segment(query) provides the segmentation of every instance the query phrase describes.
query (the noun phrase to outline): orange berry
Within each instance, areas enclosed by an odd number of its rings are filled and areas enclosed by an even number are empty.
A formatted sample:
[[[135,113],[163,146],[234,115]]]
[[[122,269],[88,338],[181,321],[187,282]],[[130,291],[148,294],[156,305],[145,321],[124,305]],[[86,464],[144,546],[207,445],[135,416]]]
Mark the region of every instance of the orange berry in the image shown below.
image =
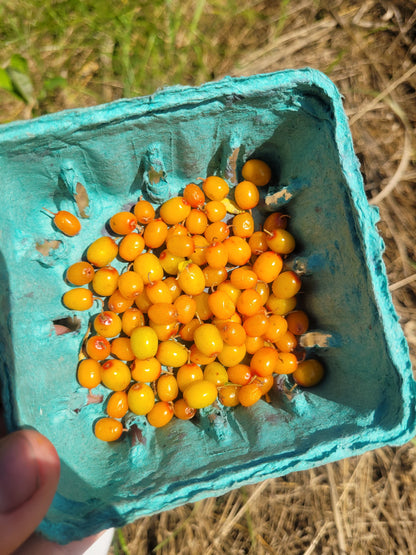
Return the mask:
[[[288,353],[294,350],[297,345],[297,341],[296,337],[293,333],[288,330],[279,339],[274,342],[279,351],[284,353]]]
[[[262,302],[259,293],[253,289],[245,289],[241,294],[238,299],[237,304],[237,309],[239,313],[243,315],[248,317],[254,315],[259,311],[262,306]]]
[[[168,252],[169,252],[176,256],[186,258],[192,255],[194,251],[194,243],[193,238],[185,235],[174,235],[167,240],[166,244]]]
[[[215,325],[211,324],[205,324],[205,323],[200,326],[194,331],[194,342],[199,351],[205,355],[209,357],[216,356],[222,351],[223,347],[223,341],[220,333],[218,329]]]
[[[140,415],[145,415],[150,412],[153,407],[155,403],[155,397],[152,388],[148,385],[144,383],[134,383],[130,388],[128,392],[128,401],[129,409],[134,413]]]
[[[236,322],[235,323],[229,320],[222,323],[216,324],[219,330],[223,341],[229,345],[242,345],[245,341],[246,337],[246,333],[242,325]]]
[[[54,223],[59,230],[66,235],[71,237],[77,235],[81,229],[81,225],[77,217],[71,213],[65,210],[61,210],[54,214]]]
[[[184,257],[174,255],[166,249],[161,252],[159,256],[159,260],[162,266],[165,273],[176,276],[178,272],[179,265],[186,260]]]
[[[254,220],[251,214],[247,212],[243,212],[245,213],[238,214],[233,218],[232,225],[234,235],[239,237],[248,238],[252,236],[254,232]]]
[[[208,225],[208,220],[206,214],[201,210],[197,209],[193,209],[189,214],[185,222],[185,225],[188,231],[193,235],[200,235],[204,233]]]
[[[206,262],[206,247],[210,246],[206,238],[202,235],[193,235],[194,247],[194,252],[190,256],[191,261],[199,266],[203,266]]]
[[[187,295],[182,295],[177,298],[173,304],[176,310],[178,322],[185,324],[190,322],[194,318],[197,308],[197,304],[195,299]]]
[[[226,367],[234,366],[242,362],[246,354],[246,349],[245,344],[241,345],[229,345],[225,343],[221,352],[217,356],[218,361]]]
[[[274,295],[278,298],[283,299],[287,299],[296,295],[299,291],[301,287],[301,281],[299,277],[295,272],[291,271],[285,271],[278,275],[276,279],[272,282],[272,290]]]
[[[174,414],[173,408],[170,403],[164,401],[160,401],[155,403],[152,409],[148,412],[146,416],[149,423],[151,426],[158,428],[162,427],[168,424],[172,418]]]
[[[259,336],[249,336],[247,335],[245,342],[246,350],[248,354],[253,354],[265,346],[265,341],[263,337]]]
[[[131,375],[129,367],[122,361],[115,359],[110,359],[101,364],[101,378],[102,384],[106,387],[114,391],[120,391],[125,390],[129,386],[131,379]]]
[[[204,291],[205,285],[205,280],[204,275],[200,267],[193,263],[191,263],[184,268],[180,273],[178,277],[178,281],[179,285],[185,294],[193,296],[198,295]]]
[[[233,285],[230,280],[227,280],[218,285],[217,290],[225,293],[231,298],[235,305],[237,302],[238,298],[241,294],[241,290]]]
[[[118,271],[114,267],[110,266],[106,266],[98,269],[95,273],[94,277],[92,281],[92,286],[96,294],[100,296],[111,296],[117,288],[117,286],[119,275]]]
[[[278,298],[273,294],[271,294],[266,302],[266,307],[267,305],[268,310],[275,314],[282,315],[282,316],[294,310],[297,301],[296,296],[286,299],[282,299]]]
[[[167,286],[169,291],[171,295],[171,302],[174,302],[176,299],[182,292],[177,279],[173,277],[168,277],[163,280],[165,285]]]
[[[131,366],[131,374],[134,381],[141,382],[146,382],[148,383],[156,381],[159,377],[161,373],[161,365],[155,357],[150,358],[141,360],[136,358],[133,362]]]
[[[297,369],[293,373],[293,377],[296,383],[301,386],[306,387],[311,387],[316,385],[322,381],[324,374],[324,368],[321,362],[315,359],[308,359],[304,361],[299,363]]]
[[[125,391],[117,391],[112,394],[109,398],[107,404],[106,411],[109,417],[120,419],[124,417],[128,411],[128,407],[127,394]]]
[[[121,318],[122,326],[122,330],[127,336],[131,335],[133,329],[136,327],[145,325],[145,321],[143,313],[137,308],[132,307],[127,309],[123,313]]]
[[[217,290],[209,296],[208,301],[209,306],[212,312],[216,318],[223,319],[227,319],[231,317],[234,313],[236,309],[236,306],[228,295],[222,291]]]
[[[131,307],[134,301],[133,297],[129,298],[124,297],[121,293],[119,289],[116,289],[112,295],[108,299],[108,308],[112,311],[117,313],[121,313]]]
[[[199,365],[204,365],[209,364],[209,363],[214,361],[216,357],[214,356],[208,356],[204,354],[200,351],[199,350],[195,344],[192,344],[189,353],[189,357],[191,362],[196,364]]]
[[[230,281],[233,286],[237,289],[241,290],[255,288],[258,280],[256,273],[248,267],[240,267],[233,270],[230,275]]]
[[[187,362],[188,358],[188,351],[185,346],[178,342],[173,340],[169,340],[160,342],[157,350],[156,357],[161,364],[163,366],[176,368],[182,366]]]
[[[66,274],[66,280],[73,285],[80,286],[85,285],[89,283],[93,280],[94,274],[94,269],[92,265],[87,262],[81,261],[73,264],[67,269]]]
[[[264,376],[271,375],[275,370],[278,358],[278,352],[275,348],[269,347],[263,347],[254,353],[250,362],[250,367],[254,373],[260,376]]]
[[[139,310],[143,313],[146,314],[151,305],[152,304],[147,295],[146,289],[144,289],[140,294],[135,297],[134,302]]]
[[[175,235],[183,235],[188,236],[188,231],[184,224],[177,223],[168,229],[168,233],[167,236],[166,241]]]
[[[242,174],[243,178],[253,183],[259,187],[267,185],[270,182],[272,173],[270,167],[264,161],[256,159],[249,159],[243,166],[242,170]]]
[[[166,341],[176,336],[179,328],[179,322],[175,321],[169,324],[156,324],[151,320],[149,320],[149,326],[155,331],[159,341]]]
[[[110,442],[115,441],[120,438],[123,432],[123,427],[122,423],[117,420],[109,417],[105,417],[98,420],[95,424],[94,429],[94,433],[97,438],[103,441]]]
[[[183,193],[183,197],[188,203],[192,208],[198,208],[202,206],[205,202],[205,197],[204,193],[199,186],[193,183],[189,183],[185,188]]]
[[[209,265],[203,268],[203,273],[205,281],[205,286],[209,288],[215,287],[219,285],[226,280],[228,275],[226,267],[215,268]]]
[[[136,358],[142,360],[151,358],[156,355],[158,348],[158,338],[156,332],[149,326],[143,326],[134,328],[130,337],[131,347]]]
[[[263,395],[267,394],[272,388],[274,384],[274,379],[273,375],[268,375],[270,376],[256,376],[254,380],[253,379],[253,383],[259,386]]]
[[[220,268],[225,267],[228,261],[228,252],[226,247],[220,242],[214,241],[211,245],[207,247],[205,253],[206,261],[208,265],[214,268]]]
[[[308,330],[309,326],[309,320],[307,315],[303,310],[298,310],[287,314],[286,319],[289,331],[290,331],[295,335],[302,335]]]
[[[298,362],[296,357],[293,353],[285,352],[279,352],[274,372],[278,374],[290,374],[296,371],[298,366]]]
[[[100,335],[106,338],[110,338],[119,335],[122,328],[122,323],[120,317],[115,312],[111,311],[104,311],[99,314],[96,317],[93,324],[95,331]]]
[[[133,270],[141,276],[144,284],[146,284],[157,281],[162,280],[164,276],[163,268],[160,262],[155,254],[148,252],[140,254],[134,261],[133,264]]]
[[[229,367],[227,370],[229,382],[240,385],[244,385],[249,384],[253,377],[252,369],[247,365],[242,363]]]
[[[126,211],[122,211],[115,214],[110,218],[109,225],[111,229],[115,234],[122,235],[126,235],[133,232],[137,226],[137,220],[134,214]]]
[[[129,233],[123,237],[118,246],[119,251],[118,253],[120,257],[124,260],[129,262],[133,261],[140,254],[141,254],[145,246],[143,236],[137,233]]]
[[[258,336],[262,336],[265,332],[268,326],[268,318],[265,312],[260,312],[254,315],[247,318],[244,322],[243,327],[247,335],[254,337]]]
[[[92,359],[96,361],[100,361],[104,360],[109,356],[111,351],[111,347],[109,341],[104,337],[100,335],[95,335],[90,337],[89,337],[85,344],[85,350],[88,356]]]
[[[136,217],[138,222],[142,224],[147,224],[154,219],[155,215],[155,211],[152,205],[147,201],[143,200],[139,200],[134,207],[134,214]]]
[[[199,319],[203,320],[207,320],[211,318],[213,314],[211,309],[209,305],[209,292],[203,291],[202,293],[192,298],[196,301],[196,314]]]
[[[88,310],[92,308],[93,302],[93,297],[92,293],[89,289],[83,288],[75,288],[65,293],[62,298],[62,302],[68,309],[73,310],[81,311]]]
[[[185,341],[193,341],[194,333],[197,328],[201,325],[201,322],[197,319],[192,319],[188,324],[184,324],[179,331],[179,336]]]
[[[133,299],[143,292],[144,286],[143,281],[140,275],[133,271],[126,271],[119,276],[117,284],[120,294],[125,298],[129,299]]]
[[[228,382],[228,377],[227,372],[224,366],[218,362],[214,361],[206,366],[203,373],[204,379],[213,383],[217,387],[221,386]]]
[[[264,332],[264,338],[268,341],[274,343],[284,336],[286,332],[288,327],[287,322],[283,316],[275,314],[271,314],[268,319],[266,328]]]
[[[262,305],[265,305],[270,294],[270,290],[268,284],[264,282],[258,281],[255,287],[255,289],[259,294],[261,298]]]
[[[187,363],[182,366],[178,369],[176,377],[179,390],[183,392],[189,384],[195,381],[203,379],[203,372],[199,365],[194,363]]]
[[[80,385],[88,389],[92,389],[98,386],[101,382],[101,367],[97,360],[88,358],[82,360],[79,364],[77,371],[77,378]]]
[[[267,240],[267,234],[262,231],[255,231],[251,236],[248,241],[252,254],[257,256],[268,250]]]
[[[283,262],[280,255],[271,251],[266,251],[258,256],[253,265],[253,270],[257,275],[259,280],[267,283],[271,283],[279,274],[283,266]]]
[[[171,402],[177,398],[179,390],[177,381],[174,375],[167,373],[160,375],[157,381],[156,387],[158,396],[161,401]]]
[[[260,399],[262,395],[262,391],[258,384],[252,383],[243,386],[239,388],[238,393],[237,392],[239,402],[244,406],[247,407],[254,405]]]
[[[146,246],[150,249],[156,249],[163,245],[167,237],[168,227],[166,223],[160,218],[153,220],[147,224],[143,234],[143,238]]]
[[[242,181],[235,187],[234,192],[234,196],[236,203],[240,208],[244,210],[248,210],[254,208],[259,202],[259,193],[258,189],[255,184],[249,181]]]
[[[288,216],[280,212],[276,212],[269,215],[266,219],[263,224],[263,230],[267,232],[267,231],[271,233],[276,229],[286,229],[288,221]]]
[[[171,198],[162,204],[160,208],[160,216],[164,222],[170,225],[174,225],[179,223],[185,221],[191,210],[190,204],[181,196]]]
[[[177,321],[177,312],[175,306],[171,303],[157,303],[152,305],[151,305],[148,311],[148,316],[150,320],[157,324],[170,324]]]
[[[135,356],[131,348],[130,341],[130,337],[115,337],[111,342],[111,354],[115,356],[119,359],[123,361],[131,361],[135,359]]]
[[[217,221],[208,225],[204,233],[204,236],[211,245],[214,242],[222,242],[229,237],[230,233],[230,228],[225,222],[221,221]]]
[[[188,405],[193,408],[198,409],[204,408],[210,405],[216,400],[217,396],[217,389],[215,385],[211,382],[203,379],[193,382],[187,386],[183,393],[183,397]]]
[[[251,256],[251,250],[249,245],[245,239],[237,236],[233,236],[228,238],[223,241],[224,245],[227,249],[228,253],[228,264],[235,266],[241,266],[247,263]]]
[[[114,240],[108,236],[104,236],[97,239],[88,247],[86,255],[88,261],[94,266],[99,267],[108,266],[116,256],[118,252],[118,247]]]
[[[212,223],[217,222],[224,219],[227,213],[225,205],[221,201],[213,200],[205,204],[205,212],[209,221]]]
[[[295,248],[295,240],[293,236],[287,230],[278,228],[273,230],[270,237],[268,237],[267,242],[269,249],[279,254],[290,254]]]
[[[221,201],[227,196],[229,191],[229,187],[226,181],[220,177],[216,176],[208,176],[203,182],[202,188],[205,194],[209,199],[214,200]]]
[[[183,398],[182,398],[175,401],[173,408],[175,416],[181,420],[188,420],[192,418],[196,413],[196,409],[194,409],[188,406],[186,402]]]
[[[234,407],[239,405],[238,394],[239,387],[235,385],[226,385],[219,388],[218,392],[218,396],[220,401],[224,406],[229,407]]]

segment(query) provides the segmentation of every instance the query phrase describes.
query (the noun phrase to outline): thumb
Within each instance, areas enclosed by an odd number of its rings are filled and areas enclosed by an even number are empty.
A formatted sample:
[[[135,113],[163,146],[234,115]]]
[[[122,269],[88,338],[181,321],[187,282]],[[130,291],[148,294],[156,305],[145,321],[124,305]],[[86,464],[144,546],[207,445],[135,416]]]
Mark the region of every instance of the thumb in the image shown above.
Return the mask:
[[[6,554],[10,553],[19,547],[34,531],[45,515],[51,503],[58,484],[60,467],[59,458],[53,445],[43,436],[36,431],[28,430],[23,430],[10,434],[0,440],[0,552]]]

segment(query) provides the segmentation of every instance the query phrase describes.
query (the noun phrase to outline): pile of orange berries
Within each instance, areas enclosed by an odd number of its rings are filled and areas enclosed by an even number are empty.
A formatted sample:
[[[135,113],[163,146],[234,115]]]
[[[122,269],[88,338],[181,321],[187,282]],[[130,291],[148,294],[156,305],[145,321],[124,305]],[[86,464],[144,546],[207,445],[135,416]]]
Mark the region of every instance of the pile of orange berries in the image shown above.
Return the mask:
[[[130,211],[118,212],[109,219],[109,227],[118,241],[109,236],[101,236],[88,247],[85,261],[76,262],[67,269],[66,280],[75,287],[64,293],[63,302],[71,310],[90,310],[97,295],[102,300],[103,310],[93,319],[93,333],[86,335],[77,374],[80,385],[90,389],[102,384],[112,392],[106,403],[106,416],[95,423],[95,435],[106,442],[118,439],[123,433],[123,419],[128,412],[145,416],[152,426],[163,427],[174,417],[184,420],[192,419],[197,411],[219,401],[225,407],[251,406],[263,397],[267,399],[276,374],[292,374],[297,384],[313,386],[323,378],[323,366],[315,359],[300,360],[305,354],[297,351],[298,337],[308,329],[308,317],[304,311],[296,310],[296,297],[302,283],[295,272],[285,267],[284,258],[295,250],[295,239],[287,229],[288,217],[280,212],[270,213],[258,231],[252,213],[260,199],[259,188],[269,184],[272,172],[265,162],[253,159],[246,162],[242,170],[243,179],[233,190],[233,201],[229,199],[229,184],[219,176],[208,176],[200,185],[189,183],[181,196],[171,198],[161,205],[157,216],[153,205],[141,198]],[[121,273],[110,264],[117,257],[127,264]]]

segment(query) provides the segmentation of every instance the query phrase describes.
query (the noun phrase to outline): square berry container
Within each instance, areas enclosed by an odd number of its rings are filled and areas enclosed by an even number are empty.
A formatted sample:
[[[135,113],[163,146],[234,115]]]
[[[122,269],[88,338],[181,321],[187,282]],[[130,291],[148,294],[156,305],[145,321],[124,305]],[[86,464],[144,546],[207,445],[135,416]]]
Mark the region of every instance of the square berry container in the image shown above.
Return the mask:
[[[64,544],[111,526],[121,526],[135,519],[289,472],[307,469],[383,446],[401,444],[413,436],[415,428],[415,387],[406,343],[390,298],[382,257],[383,243],[376,230],[378,211],[368,205],[341,98],[333,83],[320,72],[308,68],[209,83],[198,88],[172,87],[147,97],[123,100],[91,108],[63,112],[0,127],[0,180],[4,203],[1,215],[0,313],[2,394],[9,430],[31,427],[46,435],[56,447],[63,465],[58,492],[40,530],[49,538]],[[274,176],[262,199],[261,211],[269,212],[284,208],[290,215],[290,228],[298,244],[286,263],[302,276],[300,304],[311,318],[311,329],[300,340],[308,355],[317,355],[326,368],[325,379],[315,388],[294,390],[290,395],[275,386],[269,403],[262,400],[250,408],[217,406],[202,410],[197,419],[189,421],[172,420],[165,428],[155,429],[143,417],[129,416],[124,423],[127,430],[116,443],[99,442],[93,434],[93,423],[104,414],[104,403],[93,402],[109,393],[101,384],[89,394],[76,380],[77,357],[91,317],[101,309],[96,304],[90,311],[75,313],[63,307],[62,296],[69,288],[64,279],[66,267],[80,259],[90,242],[106,232],[104,223],[117,211],[133,205],[141,195],[157,205],[180,192],[188,182],[214,173],[225,177],[232,187],[241,179],[241,167],[248,158],[260,158],[270,164]],[[68,238],[55,228],[43,209],[67,210],[78,215],[83,226],[78,236]],[[57,334],[62,324],[74,330],[69,333]]]

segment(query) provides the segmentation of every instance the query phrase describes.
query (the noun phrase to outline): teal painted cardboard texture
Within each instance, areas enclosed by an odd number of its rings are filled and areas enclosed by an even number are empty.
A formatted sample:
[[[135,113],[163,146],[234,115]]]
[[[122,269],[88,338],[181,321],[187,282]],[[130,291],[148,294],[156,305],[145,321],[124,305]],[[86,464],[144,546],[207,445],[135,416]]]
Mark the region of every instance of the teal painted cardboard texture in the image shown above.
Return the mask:
[[[358,454],[383,445],[403,443],[413,435],[415,426],[414,402],[415,390],[406,344],[390,298],[381,256],[383,244],[375,229],[377,210],[368,206],[340,95],[330,80],[315,70],[308,69],[211,82],[199,88],[174,87],[144,98],[124,100],[88,109],[69,111],[0,127],[0,178],[4,209],[1,214],[1,323],[3,396],[9,428],[34,427],[53,441],[63,462],[59,490],[40,529],[50,538],[65,543],[110,526],[118,526],[143,516],[202,498],[222,494],[235,487]],[[307,350],[320,356],[327,369],[327,377],[317,388],[295,392],[292,399],[275,390],[270,404],[263,401],[248,409],[207,408],[195,422],[172,421],[166,428],[155,430],[142,417],[130,418],[125,422],[130,431],[123,440],[110,445],[94,439],[91,426],[103,413],[103,404],[89,402],[87,392],[76,383],[77,355],[90,318],[99,308],[75,315],[82,321],[79,331],[57,336],[53,323],[72,315],[60,302],[68,287],[62,279],[67,266],[79,259],[90,242],[105,232],[104,223],[115,211],[133,204],[141,194],[157,204],[179,192],[188,182],[213,172],[223,175],[234,185],[246,158],[261,157],[272,166],[276,178],[269,187],[262,209],[270,211],[286,204],[298,247],[289,262],[303,277],[302,305],[311,317],[313,331],[302,338]],[[82,232],[70,239],[55,229],[43,209],[67,209],[81,216]],[[81,215],[76,200],[85,187],[89,202]],[[107,395],[101,385],[93,393]]]

